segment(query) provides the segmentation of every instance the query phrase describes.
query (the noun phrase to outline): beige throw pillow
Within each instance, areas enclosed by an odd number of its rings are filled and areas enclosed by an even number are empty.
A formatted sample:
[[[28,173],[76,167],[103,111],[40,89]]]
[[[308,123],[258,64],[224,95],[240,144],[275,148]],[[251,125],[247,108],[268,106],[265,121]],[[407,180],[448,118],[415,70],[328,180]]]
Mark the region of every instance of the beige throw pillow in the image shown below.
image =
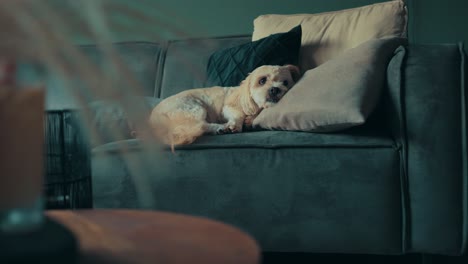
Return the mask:
[[[304,75],[295,85],[275,106],[263,110],[253,122],[254,127],[271,129],[323,132],[331,132],[363,124],[378,102],[381,91],[385,86],[385,78],[387,65],[397,47],[406,43],[406,39],[393,37],[370,40],[354,48],[314,69],[307,71]]]
[[[406,37],[407,13],[405,4],[403,0],[398,0],[370,5],[362,7],[333,12],[314,14],[274,15],[264,15],[260,16],[254,20],[254,30],[252,40],[253,41],[266,37],[272,34],[286,32],[300,24],[302,25],[302,40],[299,61],[300,69],[304,72],[317,66],[339,55],[345,51],[371,39],[392,35],[400,37]]]

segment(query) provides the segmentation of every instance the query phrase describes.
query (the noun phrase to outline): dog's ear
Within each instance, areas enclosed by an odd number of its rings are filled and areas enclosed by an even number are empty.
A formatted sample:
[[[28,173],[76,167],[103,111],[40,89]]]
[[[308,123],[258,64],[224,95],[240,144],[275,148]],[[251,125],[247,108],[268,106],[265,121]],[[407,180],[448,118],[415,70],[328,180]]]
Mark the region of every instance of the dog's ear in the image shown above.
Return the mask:
[[[289,64],[283,66],[287,68],[290,72],[294,82],[296,83],[300,78],[301,77],[300,70],[297,66]]]
[[[244,85],[248,84],[250,81],[251,73],[248,73],[246,77],[245,76],[244,80],[241,81],[239,85],[240,87],[244,87]]]
[[[240,87],[240,99],[239,97],[241,107],[242,107],[243,112],[247,115],[251,115],[256,113],[258,109],[257,105],[254,101],[251,96],[250,88],[252,75],[250,73],[246,78],[246,79],[241,82]]]

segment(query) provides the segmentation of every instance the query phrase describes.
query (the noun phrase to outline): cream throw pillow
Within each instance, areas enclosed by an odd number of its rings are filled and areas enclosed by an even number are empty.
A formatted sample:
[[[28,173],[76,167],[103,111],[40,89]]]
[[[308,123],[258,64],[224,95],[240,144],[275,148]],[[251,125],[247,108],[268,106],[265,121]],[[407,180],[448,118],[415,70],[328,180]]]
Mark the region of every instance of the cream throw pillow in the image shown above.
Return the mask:
[[[369,5],[362,7],[333,12],[314,14],[276,15],[264,15],[260,16],[254,20],[254,30],[252,40],[253,41],[266,37],[272,34],[286,32],[300,24],[302,25],[302,39],[299,63],[302,72],[309,70],[341,54],[346,50],[354,47],[368,40],[385,36],[393,35],[399,37],[406,37],[407,13],[405,2],[400,0]]]
[[[253,122],[254,127],[272,129],[317,132],[332,132],[363,124],[374,109],[379,99],[382,90],[385,86],[386,74],[386,68],[396,48],[401,45],[406,44],[407,40],[403,38],[389,37],[391,38],[381,38],[367,41],[355,48],[349,49],[341,55],[313,69],[307,71],[304,75],[284,97],[274,106],[263,110]]]

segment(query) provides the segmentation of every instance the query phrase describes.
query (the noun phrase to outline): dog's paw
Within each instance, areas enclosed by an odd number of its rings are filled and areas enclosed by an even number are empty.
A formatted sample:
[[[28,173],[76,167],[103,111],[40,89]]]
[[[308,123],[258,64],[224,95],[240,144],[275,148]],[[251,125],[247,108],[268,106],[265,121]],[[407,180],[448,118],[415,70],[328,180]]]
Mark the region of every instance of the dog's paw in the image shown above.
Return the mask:
[[[216,134],[218,135],[221,135],[229,133],[228,129],[225,127],[221,127],[223,128],[219,128],[216,130]]]
[[[230,132],[231,133],[238,133],[242,132],[242,124],[240,125],[235,124],[234,122],[231,122],[227,124],[227,128]]]
[[[247,131],[253,130],[253,122],[255,118],[254,116],[248,116],[244,119],[243,128],[245,130],[249,130]]]
[[[224,125],[224,126],[219,128],[216,130],[216,134],[220,135],[227,134],[238,133],[242,132],[242,127],[237,126],[236,124],[232,122],[231,124],[231,122]]]
[[[217,128],[216,134],[220,135],[229,134],[233,133],[231,129],[230,129],[227,125],[222,127],[218,129]]]

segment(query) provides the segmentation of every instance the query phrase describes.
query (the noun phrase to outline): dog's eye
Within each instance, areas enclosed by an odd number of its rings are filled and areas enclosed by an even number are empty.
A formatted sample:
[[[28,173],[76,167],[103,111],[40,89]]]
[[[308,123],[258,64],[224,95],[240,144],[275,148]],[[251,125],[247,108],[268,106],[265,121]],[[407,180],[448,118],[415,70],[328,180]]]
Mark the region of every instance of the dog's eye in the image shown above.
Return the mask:
[[[264,77],[260,79],[259,82],[260,85],[264,85],[266,82],[267,78],[265,77]]]
[[[283,83],[284,86],[288,86],[289,82],[286,80],[284,80]]]

